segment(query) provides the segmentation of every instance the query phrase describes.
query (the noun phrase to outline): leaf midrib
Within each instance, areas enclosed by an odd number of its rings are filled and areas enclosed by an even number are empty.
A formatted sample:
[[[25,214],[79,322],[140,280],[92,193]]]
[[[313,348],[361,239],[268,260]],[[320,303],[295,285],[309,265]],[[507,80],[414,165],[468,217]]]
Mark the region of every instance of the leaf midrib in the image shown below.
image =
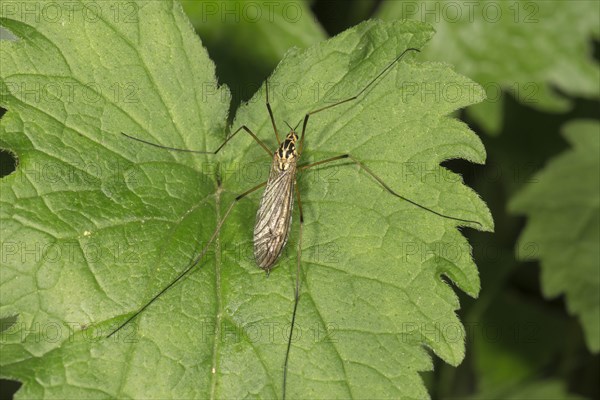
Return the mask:
[[[222,266],[220,239],[221,232],[219,230],[219,233],[215,239],[216,243],[215,266],[215,286],[216,304],[215,323],[213,350],[210,373],[211,390],[210,391],[210,399],[216,399],[218,361],[219,347],[219,338],[221,334],[221,325],[223,317],[223,309],[221,279],[221,264]],[[221,204],[221,195],[224,191],[219,183],[218,186],[214,197],[215,197],[216,224],[215,229],[218,227],[221,220],[221,212],[220,208]]]

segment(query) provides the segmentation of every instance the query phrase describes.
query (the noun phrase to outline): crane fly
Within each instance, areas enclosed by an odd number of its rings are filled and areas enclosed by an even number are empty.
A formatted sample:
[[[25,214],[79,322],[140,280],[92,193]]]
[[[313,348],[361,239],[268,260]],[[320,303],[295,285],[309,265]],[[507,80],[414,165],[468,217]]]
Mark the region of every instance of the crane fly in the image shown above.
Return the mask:
[[[300,268],[303,222],[302,202],[297,184],[297,173],[319,165],[341,160],[350,161],[371,177],[390,194],[411,204],[441,217],[457,221],[481,225],[476,221],[449,216],[424,206],[397,193],[363,163],[348,153],[303,165],[297,165],[302,153],[306,130],[310,116],[357,99],[370,87],[375,83],[410,51],[419,52],[417,48],[407,48],[393,60],[376,76],[354,96],[307,112],[301,120],[302,124],[301,135],[296,132],[297,126],[293,128],[288,124],[289,132],[281,141],[269,99],[268,81],[265,82],[266,106],[278,144],[277,150],[273,151],[249,128],[243,124],[214,151],[202,151],[169,147],[147,141],[121,132],[124,137],[152,146],[174,151],[202,154],[216,154],[234,137],[242,130],[250,135],[265,151],[272,159],[268,180],[249,189],[235,197],[218,223],[216,229],[202,250],[182,272],[124,322],[108,335],[109,338],[130,322],[193,269],[200,262],[207,252],[209,245],[214,241],[233,208],[241,199],[263,187],[265,188],[257,211],[253,237],[254,257],[256,264],[268,274],[274,267],[280,257],[289,237],[294,200],[296,197],[299,214],[299,227],[293,312],[283,365],[283,396],[285,400],[286,394],[288,365],[293,334],[300,294]]]
[[[290,232],[294,193],[296,186],[297,163],[298,155],[296,144],[298,137],[294,130],[291,130],[274,154],[269,176],[257,213],[253,236],[255,261],[259,267],[265,270],[268,274],[280,256],[286,243]]]

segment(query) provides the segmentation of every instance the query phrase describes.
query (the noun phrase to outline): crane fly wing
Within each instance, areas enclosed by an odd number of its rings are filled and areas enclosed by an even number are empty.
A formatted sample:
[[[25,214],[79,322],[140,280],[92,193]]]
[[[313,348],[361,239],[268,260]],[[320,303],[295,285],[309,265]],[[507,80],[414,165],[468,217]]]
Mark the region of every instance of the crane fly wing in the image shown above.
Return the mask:
[[[294,190],[296,170],[296,164],[292,162],[286,170],[280,170],[274,161],[269,178],[257,212],[254,233],[254,255],[257,265],[268,272],[278,259],[287,241],[290,229],[294,196]]]

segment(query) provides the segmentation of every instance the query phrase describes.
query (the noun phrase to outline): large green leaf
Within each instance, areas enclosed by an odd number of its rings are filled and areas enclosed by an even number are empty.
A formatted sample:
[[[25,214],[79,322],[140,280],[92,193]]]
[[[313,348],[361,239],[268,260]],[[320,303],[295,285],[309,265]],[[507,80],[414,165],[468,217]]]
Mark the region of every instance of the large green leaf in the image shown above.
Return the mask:
[[[519,239],[519,243],[536,243],[539,248],[539,255],[531,258],[540,259],[542,268],[541,278],[543,291],[546,297],[552,298],[564,293],[569,311],[579,317],[583,326],[589,348],[596,353],[600,348],[600,304],[598,298],[600,291],[600,250],[598,246],[600,239],[600,126],[597,121],[577,121],[565,126],[565,137],[573,146],[572,150],[554,159],[536,176],[535,180],[514,197],[510,205],[513,212],[524,213],[530,218],[526,228]]]
[[[403,18],[415,19],[431,23],[438,33],[424,51],[423,57],[432,60],[443,60],[452,62],[459,72],[469,75],[486,89],[488,99],[466,111],[489,133],[494,134],[501,132],[505,92],[509,93],[524,105],[549,112],[564,112],[571,107],[571,100],[556,92],[554,88],[559,88],[561,92],[574,96],[597,98],[600,81],[599,65],[591,59],[590,37],[598,38],[600,34],[598,19],[600,3],[594,0],[562,1],[534,1],[528,0],[499,2],[491,0],[477,2],[467,1],[386,1],[377,14],[384,19]]]
[[[123,330],[108,340],[103,337],[136,310],[183,269],[206,242],[234,197],[266,176],[270,159],[248,135],[236,137],[217,157],[168,152],[124,138],[121,131],[168,146],[213,150],[224,138],[228,90],[217,88],[212,65],[176,2],[96,3],[95,22],[66,17],[55,21],[4,11],[1,22],[20,39],[2,43],[2,106],[9,110],[1,121],[0,144],[18,155],[18,170],[1,181],[2,252],[0,315],[13,322],[2,334],[2,376],[23,381],[20,397],[68,397],[203,398],[280,397],[282,390],[282,367],[293,303],[297,224],[287,250],[268,279],[252,260],[252,228],[259,194],[254,193],[238,203],[197,271],[170,290]],[[302,245],[302,291],[291,353],[288,388],[290,397],[428,397],[418,373],[433,368],[427,348],[454,366],[464,357],[464,330],[455,313],[460,304],[445,278],[474,297],[479,291],[478,273],[455,220],[445,219],[393,197],[356,166],[340,163],[299,176],[306,223]],[[445,214],[480,222],[470,226],[491,231],[491,216],[478,196],[438,163],[453,157],[482,163],[486,155],[478,138],[463,124],[446,115],[483,98],[480,88],[442,63],[416,64],[412,53],[359,100],[313,116],[308,125],[304,163],[349,151],[405,196]],[[306,51],[290,51],[271,78],[271,97],[279,128],[295,123],[309,110],[356,93],[404,49],[421,46],[433,35],[430,27],[424,24],[367,22]],[[244,122],[272,148],[276,144],[261,91],[235,116],[235,127]],[[135,19],[116,19],[108,10],[134,4]],[[454,98],[420,95],[429,87],[453,87]],[[55,92],[64,86],[77,88],[74,99]],[[20,90],[39,87],[39,98]],[[406,97],[405,84],[421,91]]]

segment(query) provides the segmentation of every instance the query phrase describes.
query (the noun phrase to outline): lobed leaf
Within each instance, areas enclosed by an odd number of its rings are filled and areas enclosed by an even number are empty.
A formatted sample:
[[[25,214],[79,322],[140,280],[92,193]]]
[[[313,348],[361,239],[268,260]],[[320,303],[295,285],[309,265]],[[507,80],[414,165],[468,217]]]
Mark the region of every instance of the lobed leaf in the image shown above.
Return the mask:
[[[565,127],[564,136],[574,146],[571,150],[553,159],[535,178],[534,182],[529,184],[510,201],[511,212],[526,214],[530,219],[517,244],[522,248],[525,244],[534,245],[538,252],[518,255],[525,259],[539,259],[541,263],[542,290],[547,298],[556,297],[564,293],[569,312],[579,317],[590,350],[597,353],[600,348],[600,305],[597,300],[600,292],[600,275],[598,268],[600,261],[600,251],[598,247],[600,235],[600,146],[599,125],[597,121],[573,121]]]
[[[191,149],[215,149],[226,136],[228,89],[217,86],[214,68],[177,2],[82,2],[78,19],[65,14],[55,21],[18,12],[21,2],[6,2],[16,8],[4,7],[0,23],[19,38],[1,45],[2,106],[9,110],[0,123],[0,146],[18,155],[18,170],[1,181],[2,262],[0,317],[18,318],[2,334],[2,376],[23,381],[18,397],[79,398],[187,398],[280,397],[282,389],[282,366],[293,302],[297,223],[286,253],[268,279],[252,262],[251,233],[259,195],[249,195],[235,207],[199,268],[149,307],[135,322],[109,339],[104,338],[182,270],[209,239],[234,196],[259,182],[271,161],[249,136],[240,134],[216,156],[169,152],[126,139],[120,131],[167,146]],[[428,397],[418,372],[433,368],[427,347],[450,364],[457,365],[464,357],[464,328],[455,314],[459,303],[447,280],[474,297],[479,293],[479,279],[468,244],[457,228],[458,221],[442,218],[389,195],[358,167],[337,163],[298,176],[305,220],[302,247],[302,292],[291,353],[288,389],[290,398],[357,397]],[[470,226],[491,231],[492,219],[483,202],[457,175],[439,166],[439,162],[456,157],[482,163],[486,155],[478,138],[464,125],[447,114],[484,98],[480,87],[441,63],[415,64],[413,53],[356,101],[315,115],[309,120],[303,163],[349,151],[402,194],[441,213],[479,222]],[[291,50],[269,80],[278,127],[296,123],[307,111],[354,94],[405,48],[422,46],[434,34],[428,25],[411,22],[367,22],[304,51]],[[236,114],[234,127],[246,124],[273,148],[275,144],[262,90]],[[431,95],[431,90],[452,90],[453,97]],[[74,87],[72,98],[56,90]],[[123,14],[125,5],[133,5],[134,14]]]
[[[597,18],[600,8],[598,1],[584,0],[574,2],[552,1],[526,1],[500,2],[488,0],[480,2],[406,1],[392,1],[384,2],[377,15],[384,19],[407,18],[430,22],[439,33],[424,50],[423,58],[434,60],[445,60],[453,63],[459,72],[466,74],[485,88],[488,99],[466,110],[489,134],[496,135],[501,131],[503,122],[504,97],[507,92],[524,105],[548,112],[565,112],[571,108],[571,100],[553,89],[557,88],[571,96],[590,98],[598,98],[598,88],[600,84],[598,63],[593,61],[590,38],[598,38],[600,34]]]

